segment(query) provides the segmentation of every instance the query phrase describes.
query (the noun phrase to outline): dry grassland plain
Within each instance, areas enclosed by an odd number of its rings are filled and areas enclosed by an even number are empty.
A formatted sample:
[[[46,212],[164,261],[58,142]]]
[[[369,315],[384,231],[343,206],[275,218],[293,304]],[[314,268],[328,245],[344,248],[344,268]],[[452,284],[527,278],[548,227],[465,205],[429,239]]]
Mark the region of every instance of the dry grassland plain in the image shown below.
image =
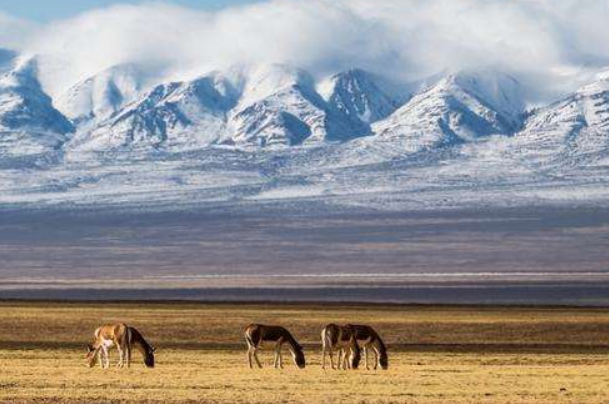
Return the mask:
[[[609,309],[453,307],[269,305],[143,304],[9,303],[0,303],[0,403],[68,403],[316,403],[474,403],[599,404],[609,402]],[[322,325],[329,322],[369,323],[377,328],[389,345],[390,367],[388,371],[323,371],[320,367],[319,335]],[[113,322],[126,322],[138,328],[158,348],[156,369],[145,369],[137,353],[131,370],[86,368],[83,360],[85,347],[97,325]],[[306,347],[307,368],[299,371],[290,362],[283,371],[272,369],[272,353],[268,350],[261,355],[266,368],[260,371],[247,368],[242,331],[252,321],[286,325]],[[113,351],[110,358],[115,362],[118,355]]]

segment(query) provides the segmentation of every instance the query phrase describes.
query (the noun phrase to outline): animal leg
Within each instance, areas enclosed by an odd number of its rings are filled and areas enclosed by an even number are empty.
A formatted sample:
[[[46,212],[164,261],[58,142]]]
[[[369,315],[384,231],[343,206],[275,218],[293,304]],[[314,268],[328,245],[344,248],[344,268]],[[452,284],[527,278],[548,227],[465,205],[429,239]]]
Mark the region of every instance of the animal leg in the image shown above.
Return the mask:
[[[337,370],[341,370],[342,364],[342,350],[340,349],[338,350],[337,367],[336,365]]]
[[[98,358],[98,361],[100,365],[101,369],[104,369],[104,361],[103,350],[98,348],[98,350],[96,354]]]
[[[279,369],[283,369],[282,356],[282,348],[281,344],[279,344],[276,346],[276,350],[277,364]]]
[[[104,369],[108,369],[110,367],[110,363],[108,349],[106,346],[103,346],[102,350],[103,356],[103,361],[104,365],[103,367]]]
[[[117,347],[119,355],[119,361],[116,367],[120,369],[124,367],[124,356],[125,352],[124,351],[118,343],[117,346]]]
[[[131,358],[131,354],[132,334],[131,329],[128,328],[127,332],[126,343],[125,348],[126,346],[126,364],[127,368],[130,368]]]
[[[322,369],[325,370],[326,366],[325,367],[326,361],[326,347],[324,344],[322,347]]]
[[[334,359],[334,353],[332,348],[329,348],[329,352],[331,367],[334,371],[336,368],[335,369]]]
[[[350,348],[346,351],[345,356],[345,363],[346,369],[352,369],[352,362],[353,352]]]
[[[379,351],[375,348],[372,350],[374,351],[375,359],[374,370],[377,370],[378,368],[379,363],[380,359],[380,355]]]
[[[258,349],[255,348],[254,351],[253,356],[254,354],[254,358],[259,368],[262,368],[262,365],[259,359],[258,354]]]
[[[248,364],[250,369],[253,369],[252,356],[252,348],[250,347],[248,347],[247,354],[247,358]]]

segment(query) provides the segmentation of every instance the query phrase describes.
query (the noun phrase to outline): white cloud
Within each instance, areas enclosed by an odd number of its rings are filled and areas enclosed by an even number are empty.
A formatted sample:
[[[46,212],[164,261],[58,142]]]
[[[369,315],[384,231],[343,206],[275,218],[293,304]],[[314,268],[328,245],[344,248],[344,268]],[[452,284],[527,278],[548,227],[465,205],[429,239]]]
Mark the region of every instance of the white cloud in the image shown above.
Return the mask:
[[[407,80],[433,74],[444,69],[496,65],[514,74],[530,87],[530,99],[548,98],[573,89],[600,67],[609,63],[609,47],[605,44],[609,34],[609,0],[274,0],[265,3],[208,13],[160,3],[149,3],[137,6],[123,5],[92,11],[68,20],[52,22],[39,29],[24,29],[24,22],[5,24],[6,16],[0,15],[0,43],[42,55],[43,80],[52,93],[60,92],[69,85],[113,65],[130,62],[143,64],[156,72],[161,71],[174,76],[185,76],[240,63],[279,62],[293,63],[322,76],[354,65]]]
[[[36,30],[36,25],[28,21],[11,16],[0,11],[0,47],[13,50],[23,48],[28,39]]]

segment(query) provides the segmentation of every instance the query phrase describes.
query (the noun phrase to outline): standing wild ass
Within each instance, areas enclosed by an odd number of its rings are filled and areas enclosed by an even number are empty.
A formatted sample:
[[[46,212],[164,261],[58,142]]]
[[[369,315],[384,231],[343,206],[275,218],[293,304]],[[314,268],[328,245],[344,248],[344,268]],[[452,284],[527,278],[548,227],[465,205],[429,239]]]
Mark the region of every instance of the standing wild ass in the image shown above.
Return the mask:
[[[102,326],[94,332],[95,337],[93,343],[89,344],[86,357],[86,360],[89,367],[94,367],[98,359],[102,368],[106,369],[110,367],[108,350],[116,345],[119,353],[119,361],[117,367],[121,368],[125,367],[130,368],[132,348],[135,347],[143,356],[145,365],[150,368],[155,367],[155,360],[154,355],[155,349],[146,341],[138,330],[125,324],[118,324]]]
[[[355,337],[358,343],[363,347],[364,353],[365,365],[367,370],[369,369],[368,360],[368,349],[371,348],[375,355],[375,362],[374,369],[376,370],[379,366],[384,370],[388,370],[388,355],[386,346],[377,332],[372,327],[365,325],[355,325],[351,324],[350,326],[355,333]]]
[[[252,324],[247,327],[245,331],[245,338],[248,348],[247,356],[249,367],[253,369],[252,359],[252,355],[255,360],[259,368],[263,368],[258,357],[258,352],[265,343],[271,343],[275,345],[275,349],[274,368],[283,368],[281,349],[284,344],[287,344],[290,351],[291,351],[294,362],[301,369],[305,367],[305,358],[302,346],[296,340],[286,328],[279,326],[272,326],[256,324]]]
[[[323,329],[321,334],[322,344],[322,368],[325,369],[326,361],[326,353],[330,354],[330,361],[332,369],[335,369],[333,357],[334,350],[339,350],[338,369],[358,369],[361,358],[361,351],[356,338],[354,329],[349,325],[342,326],[334,324],[328,324]],[[349,359],[347,363],[347,356]]]

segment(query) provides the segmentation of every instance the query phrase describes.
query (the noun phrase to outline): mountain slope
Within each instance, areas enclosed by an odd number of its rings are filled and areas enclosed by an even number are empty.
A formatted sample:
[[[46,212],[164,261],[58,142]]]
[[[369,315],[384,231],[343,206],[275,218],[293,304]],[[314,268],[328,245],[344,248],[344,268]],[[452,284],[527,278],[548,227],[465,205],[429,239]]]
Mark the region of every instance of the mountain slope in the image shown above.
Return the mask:
[[[385,118],[391,114],[400,106],[399,101],[393,98],[377,85],[375,78],[372,74],[359,69],[353,69],[348,71],[335,75],[318,87],[319,91],[322,96],[332,107],[346,115],[363,123],[368,124],[376,122]]]
[[[37,81],[35,64],[12,64],[7,56],[6,73],[0,76],[1,117],[5,122],[0,133],[0,204],[102,204],[173,209],[206,206],[232,206],[281,201],[288,206],[295,200],[322,201],[325,206],[372,206],[382,209],[415,209],[496,206],[584,203],[606,204],[609,199],[609,82],[603,78],[553,105],[531,112],[525,121],[519,85],[511,77],[491,71],[458,73],[435,80],[394,112],[396,95],[376,83],[376,77],[356,70],[334,76],[327,87],[319,86],[307,72],[279,64],[204,75],[194,80],[160,84],[130,102],[113,104],[105,91],[100,99],[85,97],[87,106],[106,105],[109,117],[82,121],[75,136],[67,136],[71,124],[53,108]]]
[[[0,128],[4,130],[26,130],[47,131],[62,134],[70,132],[74,129],[64,116],[53,107],[51,98],[44,92],[37,78],[37,67],[35,60],[19,61],[17,67],[0,77]]]
[[[35,60],[15,60],[10,69],[0,76],[0,155],[20,155],[39,154],[58,147],[66,140],[65,135],[73,131],[71,123],[58,111],[53,107],[51,98],[44,92],[37,77],[37,65]]]
[[[245,145],[270,146],[290,146],[304,144],[318,144],[327,141],[343,141],[363,135],[367,131],[365,126],[327,104],[316,91],[314,80],[306,72],[283,65],[271,65],[256,68],[249,76],[241,99],[230,120],[231,143]]]
[[[55,105],[66,116],[78,125],[90,120],[102,121],[128,104],[136,99],[142,88],[142,74],[135,65],[120,65],[108,69],[73,86],[66,92],[57,98]]]
[[[523,151],[527,153],[528,158],[541,157],[550,157],[561,159],[566,163],[568,159],[581,158],[606,159],[609,148],[609,78],[602,78],[595,82],[585,86],[563,100],[534,112],[528,120],[524,130],[517,136]]]
[[[511,135],[520,128],[524,108],[518,82],[509,76],[490,71],[468,72],[450,75],[412,98],[409,102],[386,119],[373,125],[373,130],[381,140],[397,139],[402,142],[407,151],[415,151],[438,146],[452,145],[496,134]]]
[[[92,131],[80,133],[71,146],[79,150],[104,150],[128,147],[165,147],[180,150],[204,147],[214,143],[221,137],[225,130],[226,113],[235,105],[237,94],[231,83],[220,74],[212,74],[192,81],[161,84],[137,101],[127,105],[124,109]]]

